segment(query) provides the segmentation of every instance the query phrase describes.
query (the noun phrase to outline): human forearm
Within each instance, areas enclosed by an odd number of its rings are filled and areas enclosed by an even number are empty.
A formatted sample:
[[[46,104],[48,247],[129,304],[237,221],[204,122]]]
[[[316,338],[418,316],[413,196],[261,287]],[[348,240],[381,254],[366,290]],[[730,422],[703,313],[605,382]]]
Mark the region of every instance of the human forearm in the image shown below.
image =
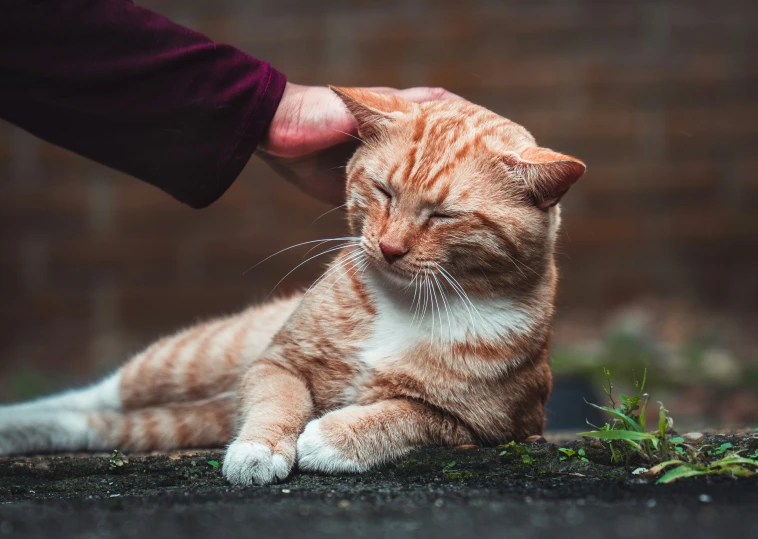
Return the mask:
[[[192,207],[204,207],[219,197],[232,183],[266,133],[284,91],[285,77],[269,66],[228,45],[222,45],[125,0],[77,0],[34,2],[12,0],[4,5],[0,26],[0,116],[40,137],[157,186]]]

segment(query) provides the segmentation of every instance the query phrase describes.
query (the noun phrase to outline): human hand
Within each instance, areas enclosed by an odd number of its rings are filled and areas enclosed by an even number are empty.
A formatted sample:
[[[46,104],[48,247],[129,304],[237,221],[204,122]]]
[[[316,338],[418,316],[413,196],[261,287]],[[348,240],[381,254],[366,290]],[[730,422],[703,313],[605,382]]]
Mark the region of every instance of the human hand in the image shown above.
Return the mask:
[[[288,82],[281,101],[272,121],[266,138],[259,146],[261,156],[273,169],[307,193],[324,202],[335,204],[344,203],[345,191],[345,178],[344,167],[359,143],[356,121],[333,91],[326,87],[296,85]],[[366,88],[377,93],[390,93],[414,102],[420,102],[444,99],[455,99],[459,97],[443,89],[422,87],[400,90],[384,87]]]

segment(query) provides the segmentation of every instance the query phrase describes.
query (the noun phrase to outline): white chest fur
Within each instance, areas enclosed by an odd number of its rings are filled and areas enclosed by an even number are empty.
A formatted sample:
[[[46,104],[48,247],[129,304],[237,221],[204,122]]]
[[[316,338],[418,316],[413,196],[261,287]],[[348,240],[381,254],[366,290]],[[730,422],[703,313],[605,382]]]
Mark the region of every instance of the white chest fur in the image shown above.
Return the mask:
[[[363,367],[370,369],[403,356],[404,351],[424,343],[442,345],[477,340],[505,340],[530,332],[534,322],[528,312],[516,306],[512,300],[505,298],[478,300],[465,299],[454,291],[435,288],[432,294],[431,288],[420,289],[414,294],[413,288],[405,290],[396,288],[370,274],[365,281],[375,302],[377,314],[374,320],[372,336],[362,349],[359,360]]]

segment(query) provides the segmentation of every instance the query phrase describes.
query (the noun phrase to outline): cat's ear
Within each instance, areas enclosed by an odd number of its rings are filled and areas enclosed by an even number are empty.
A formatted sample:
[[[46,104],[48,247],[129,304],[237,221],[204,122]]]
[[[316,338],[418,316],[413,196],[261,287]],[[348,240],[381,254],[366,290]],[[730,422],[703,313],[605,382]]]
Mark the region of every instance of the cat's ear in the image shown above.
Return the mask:
[[[357,119],[359,134],[363,137],[372,137],[377,135],[383,128],[391,123],[393,119],[411,111],[412,103],[395,95],[378,93],[360,88],[348,88],[329,86],[344,103],[352,115]]]
[[[585,172],[586,166],[583,162],[573,157],[556,152],[546,148],[532,147],[524,150],[519,154],[513,153],[506,154],[502,159],[511,174],[524,181],[537,206],[543,209],[547,209],[557,204],[561,198],[569,189]]]

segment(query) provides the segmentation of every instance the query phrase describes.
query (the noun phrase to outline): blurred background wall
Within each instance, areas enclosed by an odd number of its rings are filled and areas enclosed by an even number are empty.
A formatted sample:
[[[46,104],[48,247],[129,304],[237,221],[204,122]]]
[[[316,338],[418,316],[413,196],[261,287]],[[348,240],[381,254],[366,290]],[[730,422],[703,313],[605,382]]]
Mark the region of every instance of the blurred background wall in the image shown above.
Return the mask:
[[[541,144],[578,156],[589,164],[587,175],[566,197],[559,260],[562,276],[554,363],[559,374],[600,372],[600,364],[614,364],[620,379],[631,379],[631,366],[650,366],[682,410],[743,422],[757,415],[758,357],[755,330],[758,314],[758,4],[753,0],[709,1],[586,0],[472,1],[141,0],[136,3],[270,62],[300,84],[442,86],[527,126]],[[264,299],[281,276],[300,261],[302,252],[287,252],[250,271],[245,271],[270,253],[297,242],[344,234],[344,223],[337,211],[315,220],[329,208],[304,197],[254,158],[228,193],[208,210],[192,211],[149,186],[40,141],[0,121],[0,400],[19,398],[87,379],[107,370],[166,331]],[[313,262],[291,275],[282,290],[311,282],[323,266]]]

